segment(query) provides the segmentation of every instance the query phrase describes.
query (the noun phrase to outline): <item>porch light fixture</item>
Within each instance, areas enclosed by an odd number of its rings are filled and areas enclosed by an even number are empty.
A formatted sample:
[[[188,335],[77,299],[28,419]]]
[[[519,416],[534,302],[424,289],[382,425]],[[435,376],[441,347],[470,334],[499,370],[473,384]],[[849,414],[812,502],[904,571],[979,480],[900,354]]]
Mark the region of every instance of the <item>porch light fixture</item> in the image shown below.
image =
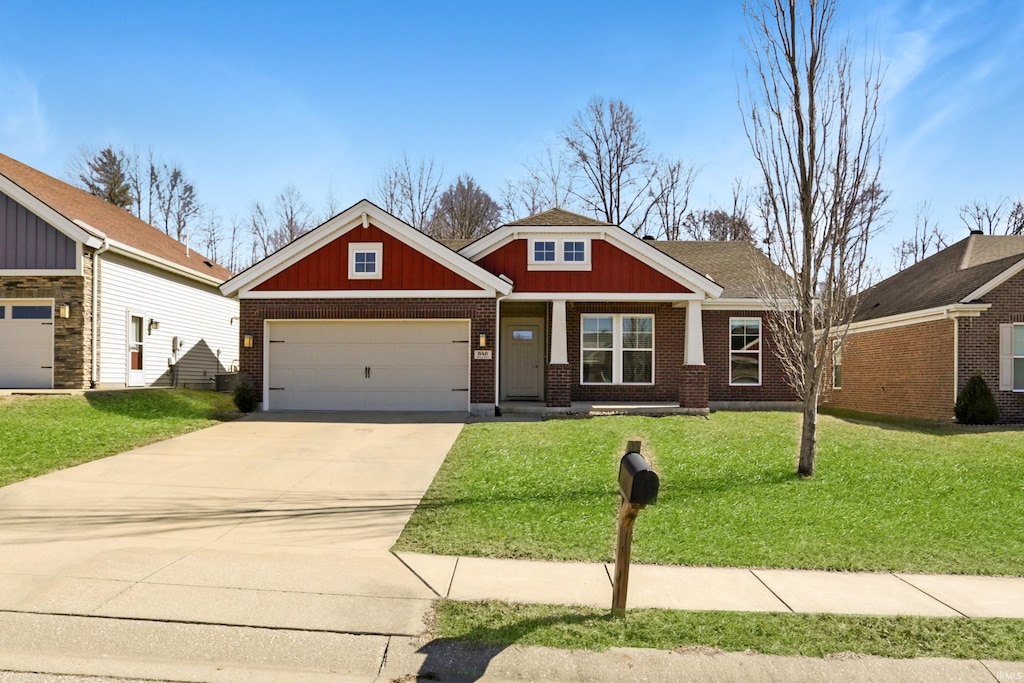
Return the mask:
[[[253,348],[253,334],[245,334],[243,337],[243,348]]]
[[[148,323],[147,330],[150,336],[154,330],[158,330],[161,324],[156,320],[151,318]]]
[[[59,306],[58,310],[58,314],[60,318],[65,319],[69,318],[70,312],[70,307],[67,303]]]
[[[479,334],[479,347],[487,347],[487,334],[486,330],[481,330]]]

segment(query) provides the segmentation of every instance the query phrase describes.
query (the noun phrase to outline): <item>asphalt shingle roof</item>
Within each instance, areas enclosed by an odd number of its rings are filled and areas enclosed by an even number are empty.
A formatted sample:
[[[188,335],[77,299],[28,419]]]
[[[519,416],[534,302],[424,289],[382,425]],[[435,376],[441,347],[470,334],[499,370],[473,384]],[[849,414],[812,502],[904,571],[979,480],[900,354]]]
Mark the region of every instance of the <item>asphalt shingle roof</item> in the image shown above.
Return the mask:
[[[864,291],[854,321],[863,321],[955,304],[962,301],[973,292],[1019,262],[1024,258],[1024,236],[972,235],[917,263]]]
[[[744,241],[647,241],[651,245],[700,274],[709,278],[724,288],[721,298],[745,298],[756,299],[760,297],[757,287],[759,269],[781,276],[782,271],[751,243]]]
[[[558,208],[554,208],[507,224],[511,226],[608,226],[612,224]]]
[[[79,220],[102,232],[111,239],[201,274],[224,280],[231,277],[231,272],[193,249],[186,251],[186,246],[158,229],[142,221],[129,212],[5,155],[0,153],[0,173],[4,176],[71,221]]]

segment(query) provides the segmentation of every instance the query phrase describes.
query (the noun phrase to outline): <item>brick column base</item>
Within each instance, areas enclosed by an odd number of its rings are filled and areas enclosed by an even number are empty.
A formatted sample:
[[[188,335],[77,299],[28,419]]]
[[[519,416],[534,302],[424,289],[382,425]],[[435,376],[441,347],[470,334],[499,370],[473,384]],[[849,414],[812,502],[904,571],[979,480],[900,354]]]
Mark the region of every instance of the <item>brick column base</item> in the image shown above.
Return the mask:
[[[570,365],[566,363],[559,364],[547,364],[545,372],[545,387],[546,407],[566,408],[571,407],[571,382]]]
[[[683,365],[681,369],[679,397],[679,405],[683,408],[705,410],[709,408],[709,393],[707,369],[705,365]]]

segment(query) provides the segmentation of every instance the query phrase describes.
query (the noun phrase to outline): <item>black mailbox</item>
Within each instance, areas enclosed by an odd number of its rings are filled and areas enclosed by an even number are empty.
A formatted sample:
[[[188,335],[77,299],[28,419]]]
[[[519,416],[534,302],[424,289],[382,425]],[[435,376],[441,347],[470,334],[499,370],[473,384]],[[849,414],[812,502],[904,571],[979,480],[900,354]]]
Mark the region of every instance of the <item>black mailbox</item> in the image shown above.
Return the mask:
[[[659,478],[639,452],[629,452],[624,455],[620,462],[619,479],[621,493],[625,501],[631,504],[645,505],[656,503],[659,486]]]

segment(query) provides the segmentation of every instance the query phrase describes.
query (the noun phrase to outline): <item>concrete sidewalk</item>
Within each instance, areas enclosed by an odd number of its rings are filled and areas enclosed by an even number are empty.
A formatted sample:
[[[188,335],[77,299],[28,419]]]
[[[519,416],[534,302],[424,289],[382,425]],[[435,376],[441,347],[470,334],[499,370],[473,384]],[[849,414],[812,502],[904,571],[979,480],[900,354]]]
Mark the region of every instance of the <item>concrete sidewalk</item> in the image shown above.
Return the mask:
[[[634,564],[630,570],[627,608],[822,613],[861,615],[896,615],[1024,618],[1024,578],[953,575],[698,567],[675,567]],[[501,600],[509,602],[578,605],[610,609],[614,565],[475,558],[399,553],[397,557],[440,597],[462,600]]]

